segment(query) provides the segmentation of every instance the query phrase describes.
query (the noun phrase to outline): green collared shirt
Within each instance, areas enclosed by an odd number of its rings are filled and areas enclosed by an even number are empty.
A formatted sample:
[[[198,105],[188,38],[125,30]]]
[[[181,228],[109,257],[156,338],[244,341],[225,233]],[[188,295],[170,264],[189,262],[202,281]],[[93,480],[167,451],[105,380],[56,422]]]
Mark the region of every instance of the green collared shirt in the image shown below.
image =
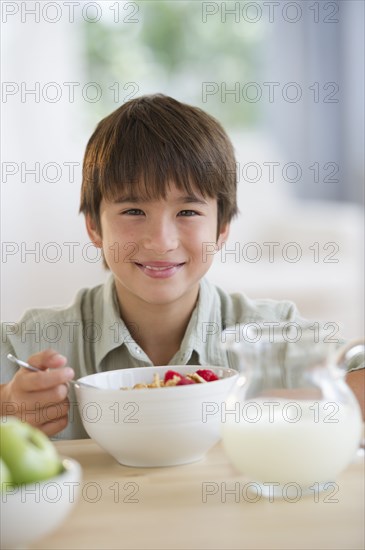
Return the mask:
[[[12,377],[17,369],[6,357],[9,352],[24,360],[35,353],[51,347],[68,358],[68,364],[75,370],[75,378],[94,373],[118,369],[153,365],[150,359],[131,336],[138,327],[127,327],[120,317],[113,276],[111,275],[105,284],[79,291],[73,304],[64,308],[33,309],[26,312],[20,322],[3,322],[2,327],[1,382],[6,384]],[[221,332],[227,327],[234,326],[238,323],[269,322],[281,322],[299,320],[296,308],[293,303],[287,301],[261,300],[251,300],[243,294],[228,294],[210,283],[205,279],[201,280],[197,305],[193,312],[179,350],[171,359],[169,365],[218,365],[230,368],[229,356],[221,347]],[[82,425],[72,387],[70,390],[70,421],[66,429],[56,437],[66,439],[87,437]]]

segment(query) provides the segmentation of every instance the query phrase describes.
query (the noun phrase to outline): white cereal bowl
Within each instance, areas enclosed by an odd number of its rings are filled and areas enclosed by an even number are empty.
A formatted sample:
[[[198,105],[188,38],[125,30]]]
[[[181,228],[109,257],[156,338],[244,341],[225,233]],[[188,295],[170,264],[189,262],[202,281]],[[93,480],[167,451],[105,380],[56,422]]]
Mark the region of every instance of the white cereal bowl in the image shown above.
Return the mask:
[[[5,550],[24,548],[49,534],[63,522],[77,500],[80,487],[82,469],[79,463],[73,459],[65,458],[62,460],[63,470],[59,475],[43,481],[16,486],[11,489],[1,492],[0,547]]]
[[[238,376],[237,371],[223,367],[175,366],[130,368],[94,374],[79,379],[79,381],[95,385],[96,389],[80,385],[75,388],[81,418],[88,435],[117,460],[120,464],[137,467],[154,467],[179,465],[200,460],[211,447],[220,440],[220,429],[221,409]],[[217,374],[219,380],[210,382],[163,388],[153,388],[120,390],[121,387],[131,387],[138,383],[151,383],[156,372],[162,379],[166,371],[173,370],[183,374],[192,373],[201,368],[208,368]]]

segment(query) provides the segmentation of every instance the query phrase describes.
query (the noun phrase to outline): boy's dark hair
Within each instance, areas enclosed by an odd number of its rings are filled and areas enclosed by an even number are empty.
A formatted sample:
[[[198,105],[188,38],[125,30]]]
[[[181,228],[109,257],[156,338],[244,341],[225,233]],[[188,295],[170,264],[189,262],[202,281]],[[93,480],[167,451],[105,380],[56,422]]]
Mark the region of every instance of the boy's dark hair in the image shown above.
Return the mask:
[[[180,189],[190,193],[196,189],[205,197],[217,198],[218,208],[218,230],[237,213],[236,192],[236,167],[233,147],[226,133],[218,121],[200,109],[180,102],[170,97],[159,94],[144,96],[128,101],[101,121],[97,126],[87,145],[84,157],[80,212],[90,215],[101,235],[100,216],[99,211],[102,198],[112,200],[124,195],[145,199],[165,198],[169,184],[173,183]]]

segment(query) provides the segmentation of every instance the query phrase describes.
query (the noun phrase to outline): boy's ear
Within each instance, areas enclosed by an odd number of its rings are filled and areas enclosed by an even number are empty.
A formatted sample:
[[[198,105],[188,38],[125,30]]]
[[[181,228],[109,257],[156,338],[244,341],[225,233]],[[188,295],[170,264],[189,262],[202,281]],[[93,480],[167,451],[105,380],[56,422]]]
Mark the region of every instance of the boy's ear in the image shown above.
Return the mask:
[[[229,223],[228,223],[223,226],[222,227],[219,234],[217,242],[217,244],[220,250],[223,244],[227,239],[229,235],[230,225]]]
[[[89,214],[85,214],[85,221],[87,232],[89,236],[90,239],[96,247],[101,248],[102,246],[102,239],[94,221]]]

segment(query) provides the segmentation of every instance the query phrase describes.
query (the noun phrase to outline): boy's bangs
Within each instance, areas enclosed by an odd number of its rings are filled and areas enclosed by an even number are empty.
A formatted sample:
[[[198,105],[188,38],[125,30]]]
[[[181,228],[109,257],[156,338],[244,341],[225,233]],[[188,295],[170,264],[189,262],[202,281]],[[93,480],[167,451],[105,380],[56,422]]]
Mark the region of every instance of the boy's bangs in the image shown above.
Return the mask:
[[[98,183],[101,194],[106,200],[115,200],[121,196],[135,197],[142,200],[165,199],[169,187],[173,185],[190,195],[199,191],[202,196],[217,197],[221,184],[221,178],[215,163],[208,159],[203,145],[190,137],[180,135],[175,128],[148,127],[139,120],[123,128],[118,135],[122,136],[110,144],[104,151],[103,157],[98,169]]]

